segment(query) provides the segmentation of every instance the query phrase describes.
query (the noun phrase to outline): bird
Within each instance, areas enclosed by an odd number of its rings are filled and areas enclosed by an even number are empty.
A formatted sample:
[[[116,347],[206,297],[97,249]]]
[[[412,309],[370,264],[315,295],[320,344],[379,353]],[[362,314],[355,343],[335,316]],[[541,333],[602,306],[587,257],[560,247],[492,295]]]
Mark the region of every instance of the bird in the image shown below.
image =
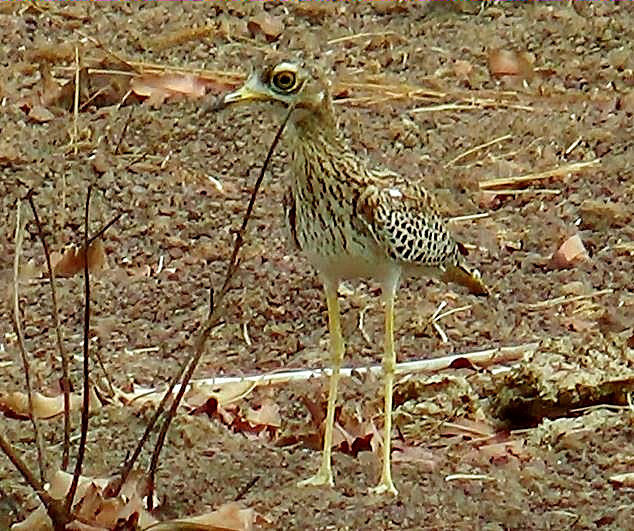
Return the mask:
[[[330,80],[318,66],[302,61],[288,59],[280,61],[265,61],[262,67],[253,69],[243,86],[221,97],[222,107],[251,102],[270,102],[280,109],[291,113],[283,141],[290,158],[290,181],[283,205],[289,237],[317,271],[323,284],[328,315],[330,362],[329,388],[321,464],[316,474],[298,483],[299,486],[334,486],[331,457],[334,417],[340,371],[345,349],[342,333],[338,292],[341,281],[352,279],[373,279],[379,283],[385,308],[383,358],[384,386],[384,432],[382,446],[383,459],[380,479],[376,487],[370,489],[371,494],[398,495],[393,480],[390,460],[392,423],[391,419],[396,358],[394,343],[394,308],[396,295],[402,279],[412,277],[433,277],[465,286],[474,295],[487,295],[488,291],[478,271],[467,264],[465,246],[454,239],[439,212],[439,206],[431,193],[420,183],[407,180],[397,173],[376,166],[353,150],[339,126],[334,107]]]

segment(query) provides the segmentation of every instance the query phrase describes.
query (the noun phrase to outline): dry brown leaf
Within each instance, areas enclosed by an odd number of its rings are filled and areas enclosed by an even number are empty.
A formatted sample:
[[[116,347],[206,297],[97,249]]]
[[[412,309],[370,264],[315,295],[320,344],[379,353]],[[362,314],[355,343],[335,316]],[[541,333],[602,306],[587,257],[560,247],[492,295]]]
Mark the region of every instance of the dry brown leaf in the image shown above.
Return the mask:
[[[188,73],[169,72],[157,74],[146,74],[132,77],[130,81],[130,88],[134,94],[141,97],[148,98],[148,103],[153,106],[161,104],[166,100],[175,99],[197,99],[202,97],[208,92],[220,92],[234,87],[234,84],[210,77]]]
[[[21,154],[18,150],[14,143],[14,142],[6,140],[0,140],[0,166],[4,166],[4,165],[23,162],[23,158]]]
[[[130,84],[130,88],[136,95],[148,98],[148,103],[153,106],[161,104],[167,99],[181,97],[186,97],[194,99],[201,98],[206,92],[206,83],[199,77],[192,74],[178,74],[168,73],[166,74],[151,74],[136,76],[131,79]]]
[[[152,527],[152,531],[192,531],[196,530],[215,531],[250,531],[253,527],[256,514],[253,509],[243,509],[237,502],[230,502],[209,513],[189,518],[166,521]]]
[[[610,482],[620,487],[634,487],[634,472],[628,472],[630,473],[625,473],[611,476],[609,479]]]
[[[211,398],[215,399],[218,405],[223,406],[233,403],[247,396],[257,385],[255,382],[247,381],[241,381],[217,385],[213,385],[192,383],[190,388],[184,396],[184,402],[188,405],[195,408],[199,407],[206,403]]]
[[[505,76],[511,76],[526,79],[530,79],[533,75],[533,68],[530,56],[524,53],[518,53],[512,50],[500,49],[491,49],[488,54],[488,68],[491,76],[497,78]]]
[[[23,392],[14,392],[0,395],[0,410],[8,417],[25,420],[29,418],[28,398],[28,394]],[[33,395],[33,413],[36,418],[43,419],[49,419],[54,417],[63,413],[64,409],[64,400],[63,393],[53,397],[48,397],[36,391]],[[76,393],[71,393],[70,398],[70,407],[71,411],[81,410],[83,399],[81,395]],[[91,387],[90,398],[90,408],[91,412],[97,411],[101,406],[101,402]]]
[[[561,269],[569,267],[575,263],[589,258],[587,252],[579,235],[575,233],[575,235],[567,239],[552,256],[550,264],[552,268]]]
[[[437,467],[440,461],[438,457],[432,452],[422,447],[408,445],[400,441],[394,441],[393,445],[392,462],[406,462],[415,463],[422,466],[423,471],[430,472],[434,471]]]
[[[157,522],[145,509],[143,505],[143,499],[147,494],[147,483],[145,475],[137,472],[132,472],[116,497],[108,497],[105,493],[112,478],[92,478],[80,476],[75,497],[74,512],[82,521],[71,522],[65,529],[88,530],[106,530],[121,526],[123,521],[130,525],[124,528],[139,528],[143,529]],[[13,526],[12,530],[25,531],[39,530],[46,531],[53,530],[53,526],[43,506],[41,504],[27,519]],[[51,478],[47,490],[53,499],[60,500],[64,498],[70,487],[73,475],[62,471],[57,471]]]
[[[280,36],[284,29],[284,25],[281,19],[273,16],[265,12],[261,12],[261,13],[251,18],[247,24],[247,28],[254,37],[257,33],[262,33],[268,42],[273,42]]]
[[[82,249],[71,246],[62,254],[52,252],[51,259],[54,274],[59,277],[69,277],[83,271],[84,267],[84,254]],[[106,263],[106,256],[102,240],[98,239],[89,245],[87,254],[88,268],[90,272],[96,272],[102,270]]]
[[[39,123],[44,123],[52,120],[56,117],[51,111],[40,105],[35,105],[28,113],[28,117],[33,121]]]
[[[332,447],[337,448],[341,451],[356,457],[360,451],[371,451],[373,439],[376,429],[371,421],[364,421],[359,419],[354,416],[345,414],[345,412],[337,412],[334,427]]]
[[[253,408],[249,408],[244,418],[250,423],[254,425],[258,425],[275,427],[277,428],[281,426],[281,417],[279,411],[279,406],[270,399],[265,399],[258,409]]]
[[[461,60],[456,60],[453,65],[453,69],[455,76],[464,79],[469,77],[473,70],[473,65],[469,61]]]
[[[484,421],[473,420],[465,418],[455,419],[455,422],[446,422],[439,428],[442,435],[457,435],[473,438],[492,437],[496,432],[488,422]]]
[[[563,319],[561,323],[569,329],[573,331],[583,332],[591,329],[597,326],[597,322],[589,320],[576,316],[571,316]]]

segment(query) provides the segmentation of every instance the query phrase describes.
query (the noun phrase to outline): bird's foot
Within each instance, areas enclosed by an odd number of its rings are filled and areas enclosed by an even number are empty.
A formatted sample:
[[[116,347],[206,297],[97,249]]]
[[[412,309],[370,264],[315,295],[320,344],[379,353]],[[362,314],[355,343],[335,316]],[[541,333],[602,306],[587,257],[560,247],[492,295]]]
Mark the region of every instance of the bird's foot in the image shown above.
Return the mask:
[[[375,487],[369,489],[369,495],[380,495],[389,494],[396,497],[399,494],[393,483],[391,479],[383,480]]]
[[[332,471],[329,469],[320,469],[318,473],[311,477],[305,480],[299,481],[297,484],[298,487],[315,486],[326,486],[333,487],[334,483],[332,475]]]

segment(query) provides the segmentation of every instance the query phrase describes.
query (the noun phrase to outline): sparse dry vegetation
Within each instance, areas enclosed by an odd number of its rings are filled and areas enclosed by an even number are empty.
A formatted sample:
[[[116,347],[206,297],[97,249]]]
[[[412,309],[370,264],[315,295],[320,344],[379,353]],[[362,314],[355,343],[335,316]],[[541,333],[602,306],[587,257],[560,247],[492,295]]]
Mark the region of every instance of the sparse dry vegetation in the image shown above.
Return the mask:
[[[249,528],[626,529],[634,518],[634,154],[634,8],[618,2],[375,2],[355,4],[333,2],[166,4],[52,4],[0,3],[0,295],[0,528],[45,529],[50,516],[59,530],[70,522],[110,529]],[[317,61],[330,73],[343,125],[353,144],[377,162],[431,187],[494,294],[485,301],[429,280],[410,281],[401,291],[397,305],[399,382],[395,389],[394,475],[401,496],[396,500],[366,496],[378,473],[382,399],[377,365],[383,316],[373,284],[345,284],[341,291],[348,364],[336,420],[333,491],[295,488],[319,458],[326,387],[322,370],[328,338],[320,282],[304,260],[286,248],[280,205],[288,177],[286,152],[276,149],[245,231],[245,210],[281,121],[266,107],[225,111],[215,108],[216,96],[239,85],[251,64],[269,52]],[[194,377],[191,386],[166,389],[184,374]],[[79,441],[85,436],[85,453],[77,467]],[[182,393],[169,418],[170,397]]]

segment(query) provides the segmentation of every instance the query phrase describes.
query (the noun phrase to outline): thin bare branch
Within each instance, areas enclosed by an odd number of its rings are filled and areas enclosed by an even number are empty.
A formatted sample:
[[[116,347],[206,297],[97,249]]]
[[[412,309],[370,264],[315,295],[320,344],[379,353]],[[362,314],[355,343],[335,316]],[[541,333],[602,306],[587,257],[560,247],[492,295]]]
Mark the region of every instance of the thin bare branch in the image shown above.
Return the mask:
[[[66,512],[70,513],[81,473],[85,453],[88,430],[90,391],[89,370],[89,350],[90,308],[90,281],[88,263],[88,226],[90,201],[92,189],[92,185],[89,185],[87,193],[84,217],[84,242],[83,251],[85,292],[84,315],[83,340],[83,402],[81,414],[81,427],[79,448],[71,485],[67,494],[65,504]]]
[[[220,291],[215,298],[214,305],[210,316],[202,326],[196,340],[194,352],[181,383],[179,391],[173,401],[159,433],[150,464],[149,471],[150,493],[148,497],[148,508],[152,510],[152,503],[156,472],[160,455],[164,444],[168,429],[197,366],[204,352],[206,341],[213,328],[217,325],[224,309],[223,303],[231,282],[239,266],[238,255],[244,240],[249,221],[254,208],[256,197],[275,149],[280,140],[285,127],[294,109],[290,107],[273,140],[253,189],[241,226],[237,234],[224,282]]]
[[[21,216],[21,201],[18,199],[16,209],[15,255],[14,260],[13,283],[13,303],[14,308],[13,319],[13,325],[17,338],[23,366],[28,399],[28,413],[32,424],[37,454],[37,458],[39,470],[40,480],[44,483],[45,477],[45,461],[41,437],[36,417],[33,408],[33,392],[30,371],[30,367],[21,325],[19,306],[19,267],[22,244],[23,240],[24,226]]]
[[[69,463],[70,435],[71,428],[70,415],[70,402],[69,357],[63,345],[62,336],[60,327],[55,282],[48,244],[45,237],[43,227],[33,200],[33,190],[31,189],[26,196],[33,214],[38,231],[38,235],[43,247],[47,268],[49,283],[51,289],[52,311],[52,315],[56,336],[57,347],[61,360],[62,370],[61,383],[64,400],[64,437],[61,469],[66,471]]]
[[[96,240],[102,236],[103,236],[105,232],[121,218],[124,214],[124,211],[118,214],[101,228],[93,236],[88,239],[88,248]]]
[[[44,488],[43,482],[38,479],[20,457],[11,444],[0,431],[0,448],[22,476],[27,484],[34,490],[46,508],[56,530],[62,530],[66,529],[66,524],[72,520],[69,514],[64,508],[63,504],[58,500],[53,499]]]

